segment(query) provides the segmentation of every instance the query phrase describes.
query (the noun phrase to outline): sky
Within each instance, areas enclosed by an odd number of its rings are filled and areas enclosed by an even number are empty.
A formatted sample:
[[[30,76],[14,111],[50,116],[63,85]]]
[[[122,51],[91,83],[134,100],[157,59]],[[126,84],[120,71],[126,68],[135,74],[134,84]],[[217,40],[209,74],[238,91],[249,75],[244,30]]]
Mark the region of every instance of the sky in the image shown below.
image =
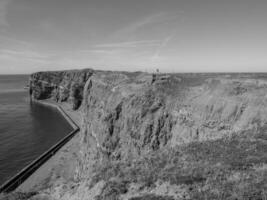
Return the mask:
[[[38,71],[89,68],[108,70],[141,71],[154,72],[157,68],[161,72],[267,72],[267,0],[261,0],[118,0],[0,0],[0,74],[7,74],[30,73]]]

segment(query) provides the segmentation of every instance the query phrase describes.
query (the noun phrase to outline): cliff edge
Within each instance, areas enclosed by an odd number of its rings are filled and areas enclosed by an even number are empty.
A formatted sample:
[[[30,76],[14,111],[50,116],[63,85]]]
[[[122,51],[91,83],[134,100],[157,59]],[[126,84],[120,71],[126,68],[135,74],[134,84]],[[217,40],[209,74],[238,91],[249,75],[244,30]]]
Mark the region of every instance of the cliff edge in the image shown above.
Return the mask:
[[[80,136],[80,145],[77,154],[78,159],[75,169],[68,180],[59,179],[48,187],[31,195],[31,199],[81,199],[112,200],[123,199],[127,200],[198,199],[264,199],[267,195],[267,135],[266,131],[267,119],[267,74],[158,74],[100,71],[88,69],[83,71],[42,72],[31,75],[30,80],[30,92],[33,99],[52,99],[59,102],[69,102],[74,110],[78,109],[83,113],[82,132]]]

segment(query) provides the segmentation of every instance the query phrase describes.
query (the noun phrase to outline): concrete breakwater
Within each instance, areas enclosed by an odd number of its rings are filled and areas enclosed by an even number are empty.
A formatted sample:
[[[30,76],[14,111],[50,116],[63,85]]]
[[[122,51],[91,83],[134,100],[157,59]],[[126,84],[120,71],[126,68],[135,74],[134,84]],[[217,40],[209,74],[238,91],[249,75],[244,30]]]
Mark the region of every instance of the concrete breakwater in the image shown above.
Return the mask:
[[[60,105],[59,105],[44,101],[35,101],[36,103],[40,103],[44,105],[51,106],[57,109],[67,121],[71,126],[73,129],[71,132],[48,150],[41,155],[24,168],[14,176],[10,179],[0,186],[0,193],[6,193],[10,192],[14,190],[19,186],[30,176],[39,168],[49,159],[62,147],[69,141],[71,140],[76,133],[80,130],[79,126],[75,123],[63,109]]]

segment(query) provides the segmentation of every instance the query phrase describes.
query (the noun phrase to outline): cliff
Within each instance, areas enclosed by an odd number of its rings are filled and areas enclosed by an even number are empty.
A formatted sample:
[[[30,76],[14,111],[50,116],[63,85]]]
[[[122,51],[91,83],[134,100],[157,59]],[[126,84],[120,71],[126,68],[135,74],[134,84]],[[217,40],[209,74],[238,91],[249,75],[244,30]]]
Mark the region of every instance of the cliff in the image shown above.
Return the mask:
[[[37,100],[48,99],[50,98],[56,101],[62,102],[67,101],[73,105],[73,109],[78,109],[80,106],[83,99],[83,89],[86,82],[93,72],[93,70],[89,69],[79,71],[79,70],[62,71],[48,72],[39,72],[31,75],[29,82],[30,90],[30,94],[33,98]]]
[[[158,199],[261,199],[266,195],[267,181],[267,145],[267,135],[266,131],[267,117],[267,74],[158,74],[96,71],[90,70],[81,71],[44,72],[31,75],[30,84],[32,97],[36,99],[45,99],[50,98],[59,101],[66,101],[72,104],[73,109],[79,109],[83,114],[82,134],[80,136],[80,150],[77,154],[78,162],[70,180],[59,181],[37,194],[32,198],[38,198],[45,194],[48,199],[125,199],[133,200]]]

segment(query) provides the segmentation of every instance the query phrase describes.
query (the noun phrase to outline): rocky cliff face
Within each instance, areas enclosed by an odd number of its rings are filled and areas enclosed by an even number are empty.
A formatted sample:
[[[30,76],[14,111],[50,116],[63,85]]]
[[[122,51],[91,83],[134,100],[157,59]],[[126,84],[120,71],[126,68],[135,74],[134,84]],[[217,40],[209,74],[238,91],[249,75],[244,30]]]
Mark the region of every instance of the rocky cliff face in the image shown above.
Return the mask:
[[[174,146],[198,141],[215,140],[226,136],[239,135],[250,130],[256,134],[264,127],[267,122],[267,111],[266,107],[267,103],[267,80],[248,79],[236,77],[233,78],[215,75],[158,75],[154,76],[141,73],[131,74],[111,72],[111,73],[99,72],[101,73],[95,73],[89,78],[84,91],[84,105],[83,109],[85,114],[85,141],[87,141],[86,135],[94,135],[100,148],[110,156],[116,158],[135,156],[139,156],[142,152],[153,151],[157,150],[165,146]]]
[[[117,72],[110,72],[87,70],[77,71],[38,73],[32,75],[30,84],[33,98],[40,99],[51,98],[61,101],[69,101],[75,110],[80,106],[84,115],[79,156],[79,162],[73,175],[78,184],[74,192],[63,191],[65,199],[82,199],[81,195],[90,195],[91,199],[205,199],[245,198],[255,193],[256,197],[263,197],[267,181],[265,162],[267,163],[266,133],[267,115],[267,75],[253,74],[157,74]],[[256,189],[256,183],[262,183],[261,189]],[[232,184],[232,189],[226,186]]]
[[[33,98],[39,100],[52,98],[50,99],[61,102],[67,101],[71,103],[74,109],[78,109],[80,106],[83,99],[83,89],[85,84],[88,79],[92,74],[93,70],[89,69],[79,71],[77,70],[50,72],[41,72],[30,75],[30,92]]]

